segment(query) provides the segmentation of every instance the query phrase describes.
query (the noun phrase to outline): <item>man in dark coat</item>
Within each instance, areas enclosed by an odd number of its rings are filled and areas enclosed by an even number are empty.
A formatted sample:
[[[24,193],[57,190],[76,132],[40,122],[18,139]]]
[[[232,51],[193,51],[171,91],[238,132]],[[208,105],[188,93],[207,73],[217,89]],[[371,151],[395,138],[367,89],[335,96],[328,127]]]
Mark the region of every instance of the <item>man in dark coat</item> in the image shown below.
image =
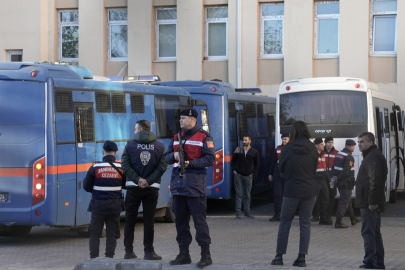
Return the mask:
[[[181,140],[177,133],[169,145],[165,160],[169,164],[173,164],[173,168],[170,186],[171,193],[173,196],[173,210],[176,218],[175,221],[177,233],[176,239],[179,245],[180,252],[176,258],[169,263],[173,265],[191,264],[191,258],[189,252],[189,246],[192,240],[189,223],[191,214],[196,231],[196,240],[201,248],[201,259],[196,266],[201,268],[212,264],[209,246],[211,242],[208,225],[206,221],[207,195],[207,167],[212,166],[215,161],[215,149],[212,136],[197,124],[197,118],[198,114],[195,109],[185,109],[180,112],[180,126],[182,130],[180,134]],[[186,169],[185,174],[180,174],[181,167],[180,152],[180,143],[182,144],[184,152],[184,162]]]
[[[154,219],[161,179],[161,177],[167,169],[165,158],[166,151],[163,143],[158,141],[155,135],[151,130],[151,124],[146,120],[138,120],[135,126],[134,140],[128,141],[122,155],[122,167],[127,177],[127,191],[125,203],[126,209],[124,235],[125,259],[133,259],[137,257],[133,251],[134,232],[139,208],[142,202],[143,210],[144,232],[144,260],[160,260],[163,258],[155,253],[153,244],[154,240]]]
[[[90,167],[83,182],[83,189],[93,194],[88,209],[91,213],[91,218],[89,230],[90,234],[89,242],[90,258],[95,258],[99,256],[99,247],[101,234],[105,223],[106,227],[106,248],[105,257],[113,258],[115,251],[117,239],[120,238],[120,231],[119,224],[120,212],[125,210],[123,200],[122,189],[125,185],[123,174],[120,163],[115,161],[115,156],[118,149],[117,145],[111,141],[105,141],[103,148],[103,162],[99,162]]]
[[[231,164],[234,175],[235,197],[235,204],[236,218],[240,219],[242,218],[248,218],[253,219],[254,217],[250,214],[251,192],[252,185],[253,181],[253,176],[257,173],[259,165],[259,156],[257,150],[251,147],[251,138],[248,136],[243,136],[243,147],[237,147],[234,152],[232,156]],[[242,207],[242,203],[243,201],[244,216],[241,211]]]
[[[381,226],[381,213],[385,207],[385,183],[388,171],[386,159],[375,145],[375,138],[373,134],[369,132],[364,132],[358,135],[359,150],[363,153],[363,160],[358,173],[357,180],[355,205],[360,208],[362,220],[362,225],[361,232],[364,243],[365,254],[363,263],[359,268],[380,269],[385,269],[384,260],[384,247],[380,228]]]

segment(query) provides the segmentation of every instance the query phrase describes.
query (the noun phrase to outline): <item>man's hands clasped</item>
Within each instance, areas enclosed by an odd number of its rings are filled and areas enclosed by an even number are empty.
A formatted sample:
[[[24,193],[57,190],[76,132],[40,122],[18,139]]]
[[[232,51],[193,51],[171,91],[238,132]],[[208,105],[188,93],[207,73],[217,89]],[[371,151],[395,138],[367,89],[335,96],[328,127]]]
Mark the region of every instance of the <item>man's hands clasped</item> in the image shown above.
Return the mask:
[[[147,181],[145,179],[141,178],[140,178],[138,182],[138,186],[141,188],[145,188],[149,186]]]

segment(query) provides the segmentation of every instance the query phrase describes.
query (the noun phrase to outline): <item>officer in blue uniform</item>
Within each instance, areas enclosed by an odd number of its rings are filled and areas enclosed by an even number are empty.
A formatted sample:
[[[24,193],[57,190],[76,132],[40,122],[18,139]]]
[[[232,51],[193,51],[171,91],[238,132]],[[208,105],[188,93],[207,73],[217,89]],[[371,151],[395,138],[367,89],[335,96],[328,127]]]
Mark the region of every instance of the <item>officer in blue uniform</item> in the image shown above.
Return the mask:
[[[118,149],[117,145],[111,141],[105,141],[103,148],[103,162],[99,162],[90,167],[83,182],[84,190],[92,193],[92,198],[89,205],[88,210],[91,214],[90,229],[89,227],[90,236],[89,240],[90,258],[95,258],[99,256],[99,247],[101,234],[105,223],[106,227],[106,248],[105,257],[113,258],[115,251],[117,239],[120,238],[120,230],[119,226],[120,212],[125,211],[122,190],[125,186],[121,164],[115,161],[115,156]]]
[[[356,143],[354,140],[348,139],[345,144],[345,148],[336,155],[334,162],[334,166],[332,174],[337,177],[336,181],[340,196],[337,209],[336,216],[335,228],[339,229],[344,228],[348,228],[348,226],[342,222],[346,209],[349,213],[352,226],[361,221],[357,217],[356,219],[352,206],[351,195],[355,184],[354,169],[354,159],[351,153],[354,151]]]
[[[143,208],[144,234],[144,260],[160,260],[163,258],[156,254],[153,247],[154,237],[154,219],[158,197],[158,193],[161,181],[161,177],[167,169],[165,158],[166,151],[163,143],[158,141],[154,133],[150,131],[151,127],[150,123],[146,120],[138,120],[135,126],[134,140],[128,141],[122,155],[122,167],[126,175],[127,179],[126,183],[127,191],[125,203],[126,209],[125,224],[124,233],[125,259],[132,259],[137,257],[133,251],[134,232],[139,208],[142,202]]]
[[[177,233],[176,239],[179,245],[180,251],[179,255],[174,260],[170,261],[170,265],[179,265],[191,263],[191,258],[189,252],[189,246],[192,240],[189,223],[191,214],[196,231],[196,240],[201,248],[201,259],[196,266],[201,268],[212,264],[209,248],[211,241],[209,234],[209,229],[206,221],[207,195],[207,167],[212,166],[215,161],[215,151],[213,139],[209,133],[200,128],[197,122],[198,112],[193,108],[181,110],[180,115],[181,139],[178,138],[178,134],[175,135],[172,141],[169,145],[165,160],[169,164],[173,164],[173,168],[171,182],[171,192],[173,196],[173,210],[176,217],[175,221]],[[179,152],[180,148],[180,142],[184,146],[186,173],[182,176],[179,174],[180,158]]]

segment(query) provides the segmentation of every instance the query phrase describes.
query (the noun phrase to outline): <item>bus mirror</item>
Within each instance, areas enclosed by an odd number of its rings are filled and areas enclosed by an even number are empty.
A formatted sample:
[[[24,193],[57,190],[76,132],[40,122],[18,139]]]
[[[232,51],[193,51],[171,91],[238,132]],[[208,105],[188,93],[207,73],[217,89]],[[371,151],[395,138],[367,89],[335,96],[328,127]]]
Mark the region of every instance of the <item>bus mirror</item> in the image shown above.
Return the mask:
[[[403,111],[401,112],[397,112],[398,128],[398,130],[403,131],[404,131],[403,120],[403,116],[402,118],[403,112]]]
[[[200,113],[203,129],[204,130],[208,132],[209,132],[209,127],[208,110],[206,109],[202,109],[201,111],[200,109]]]

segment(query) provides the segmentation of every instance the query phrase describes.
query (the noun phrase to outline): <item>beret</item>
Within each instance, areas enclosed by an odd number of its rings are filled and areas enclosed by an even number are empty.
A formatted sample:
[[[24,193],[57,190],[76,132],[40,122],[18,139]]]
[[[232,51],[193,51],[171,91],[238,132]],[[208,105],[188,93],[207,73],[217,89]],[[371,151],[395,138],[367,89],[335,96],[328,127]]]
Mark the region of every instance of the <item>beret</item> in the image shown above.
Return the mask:
[[[322,138],[317,138],[314,140],[314,144],[319,144],[323,142]]]
[[[104,143],[103,148],[104,150],[109,151],[118,151],[118,147],[117,146],[114,142],[108,140]]]
[[[188,116],[196,118],[198,117],[198,113],[195,109],[191,108],[186,108],[188,109],[183,109],[180,113],[181,116]]]

